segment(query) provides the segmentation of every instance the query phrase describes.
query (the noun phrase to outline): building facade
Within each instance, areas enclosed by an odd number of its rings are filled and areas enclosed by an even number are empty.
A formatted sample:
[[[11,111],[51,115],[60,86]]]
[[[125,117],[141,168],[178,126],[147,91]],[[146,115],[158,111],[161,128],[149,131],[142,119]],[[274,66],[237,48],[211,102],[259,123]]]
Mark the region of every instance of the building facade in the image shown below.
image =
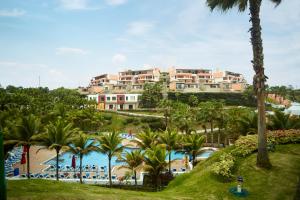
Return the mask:
[[[138,108],[139,104],[139,96],[141,96],[141,94],[96,94],[92,95],[88,95],[87,98],[90,100],[95,100],[97,103],[97,109],[102,110],[134,110]]]
[[[92,79],[88,88],[88,92],[91,94],[109,94],[132,93],[142,93],[146,83],[154,83],[158,82],[162,83],[164,93],[171,91],[172,92],[242,92],[246,87],[246,81],[242,74],[226,71],[213,71],[209,69],[191,68],[180,68],[172,67],[165,72],[161,72],[159,68],[156,67],[143,70],[128,70],[120,72],[116,75],[102,74],[104,75],[97,76]]]

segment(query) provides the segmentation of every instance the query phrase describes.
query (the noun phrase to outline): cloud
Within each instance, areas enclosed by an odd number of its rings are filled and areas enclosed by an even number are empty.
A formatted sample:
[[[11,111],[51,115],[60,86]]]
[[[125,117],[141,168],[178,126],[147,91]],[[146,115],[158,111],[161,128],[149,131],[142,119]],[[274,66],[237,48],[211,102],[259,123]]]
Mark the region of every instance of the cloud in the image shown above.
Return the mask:
[[[112,61],[115,65],[119,65],[122,64],[127,61],[127,57],[123,54],[120,53],[116,54],[115,54],[112,59]]]
[[[26,11],[21,9],[17,9],[15,8],[11,10],[0,10],[0,16],[7,17],[17,17],[22,16],[26,14]]]
[[[0,67],[1,71],[0,76],[0,85],[4,86],[11,85],[27,87],[37,87],[39,84],[39,78],[40,80],[41,86],[45,87],[54,88],[65,86],[73,87],[73,88],[77,86],[73,79],[69,78],[69,72],[67,73],[60,68],[47,65],[46,64],[32,63],[13,61],[0,61]]]
[[[87,51],[79,48],[62,47],[61,47],[60,47],[56,49],[56,54],[59,55],[84,55],[88,53]]]
[[[154,23],[153,22],[141,21],[137,21],[135,22],[131,22],[128,26],[127,33],[133,35],[143,35],[147,33],[154,27]]]
[[[64,8],[62,9],[71,10],[96,10],[100,9],[99,7],[95,7],[90,5],[89,2],[90,4],[89,0],[59,0],[60,7]]]
[[[109,5],[113,6],[117,6],[127,3],[127,0],[106,0],[106,3]]]
[[[180,26],[182,29],[179,30],[192,33],[198,31],[199,31],[199,27],[206,23],[200,23],[204,21],[209,14],[209,10],[206,5],[205,2],[196,0],[197,1],[192,1],[186,4],[184,8],[178,13],[176,27]]]
[[[21,69],[22,71],[22,69],[26,70],[35,69],[44,69],[48,67],[47,65],[41,64],[35,64],[23,63],[8,61],[0,61],[0,67],[3,68],[18,70]]]

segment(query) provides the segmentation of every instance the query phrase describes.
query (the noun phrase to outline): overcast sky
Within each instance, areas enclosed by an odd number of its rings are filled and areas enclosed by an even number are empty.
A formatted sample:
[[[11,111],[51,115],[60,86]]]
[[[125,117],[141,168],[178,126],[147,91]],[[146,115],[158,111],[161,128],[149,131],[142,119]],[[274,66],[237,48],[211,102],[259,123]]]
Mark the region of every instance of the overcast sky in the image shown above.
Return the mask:
[[[0,0],[0,84],[4,86],[11,85],[27,87],[38,87],[38,77],[40,76],[42,86],[46,86],[50,88],[87,86],[91,77],[104,73],[116,73],[121,70],[128,69],[140,69],[155,66],[165,69],[171,66],[228,70],[244,74],[250,84],[252,81],[253,71],[250,62],[252,55],[248,30],[250,26],[248,12],[240,13],[235,9],[227,13],[222,13],[218,11],[211,12],[206,6],[204,0]],[[264,0],[262,7],[262,21],[266,74],[269,78],[268,83],[272,85],[292,85],[300,89],[300,0],[283,0],[282,4],[276,8],[270,1]]]

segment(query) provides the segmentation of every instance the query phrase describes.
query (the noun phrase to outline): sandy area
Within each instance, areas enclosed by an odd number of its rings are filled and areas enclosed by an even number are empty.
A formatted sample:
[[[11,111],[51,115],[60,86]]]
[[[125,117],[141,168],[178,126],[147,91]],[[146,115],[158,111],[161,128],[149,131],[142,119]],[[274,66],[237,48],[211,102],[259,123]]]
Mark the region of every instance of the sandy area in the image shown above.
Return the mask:
[[[37,146],[31,146],[30,151],[30,169],[31,173],[39,173],[48,166],[47,165],[43,165],[42,163],[55,156],[57,156],[56,155],[55,151],[51,151],[46,149],[42,149],[38,151],[41,147]],[[22,174],[26,173],[27,169],[27,163],[23,165],[20,165],[20,163],[16,163],[18,164],[14,165],[14,168],[19,168],[20,170],[20,174]]]

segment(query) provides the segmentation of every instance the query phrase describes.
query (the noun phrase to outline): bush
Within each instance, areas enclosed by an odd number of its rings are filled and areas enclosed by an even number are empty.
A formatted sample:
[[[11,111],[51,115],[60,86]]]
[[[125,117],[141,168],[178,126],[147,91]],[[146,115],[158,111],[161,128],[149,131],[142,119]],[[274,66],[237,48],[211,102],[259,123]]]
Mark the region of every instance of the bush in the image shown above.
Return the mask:
[[[268,147],[273,147],[274,150],[274,144],[285,144],[296,143],[300,143],[300,130],[292,129],[288,130],[284,130],[268,131],[267,135],[267,139]],[[236,156],[244,157],[256,151],[257,151],[258,145],[258,140],[257,135],[246,135],[248,136],[243,136],[238,139],[235,143],[235,147],[232,151],[232,154]]]
[[[217,175],[220,176],[226,180],[230,180],[233,176],[232,172],[234,167],[235,161],[234,157],[229,153],[225,153],[221,154],[219,161],[213,164],[212,167],[212,172]]]
[[[245,95],[242,93],[229,93],[215,92],[217,93],[209,92],[189,93],[177,93],[177,95],[173,92],[169,92],[168,95],[168,99],[174,101],[178,100],[182,102],[183,103],[189,104],[190,102],[189,103],[190,96],[194,95],[200,104],[200,102],[211,101],[216,101],[214,100],[221,101],[219,100],[224,101],[225,104],[231,106],[244,106],[255,107],[256,105],[256,100],[254,96],[252,95]]]
[[[269,131],[268,134],[268,139],[276,144],[285,144],[296,143],[300,143],[300,130],[298,129],[291,129],[289,130],[283,130]]]
[[[243,136],[238,139],[235,143],[235,147],[232,151],[232,154],[236,156],[244,157],[248,155],[257,150],[258,146],[257,135],[246,135],[248,136]]]

